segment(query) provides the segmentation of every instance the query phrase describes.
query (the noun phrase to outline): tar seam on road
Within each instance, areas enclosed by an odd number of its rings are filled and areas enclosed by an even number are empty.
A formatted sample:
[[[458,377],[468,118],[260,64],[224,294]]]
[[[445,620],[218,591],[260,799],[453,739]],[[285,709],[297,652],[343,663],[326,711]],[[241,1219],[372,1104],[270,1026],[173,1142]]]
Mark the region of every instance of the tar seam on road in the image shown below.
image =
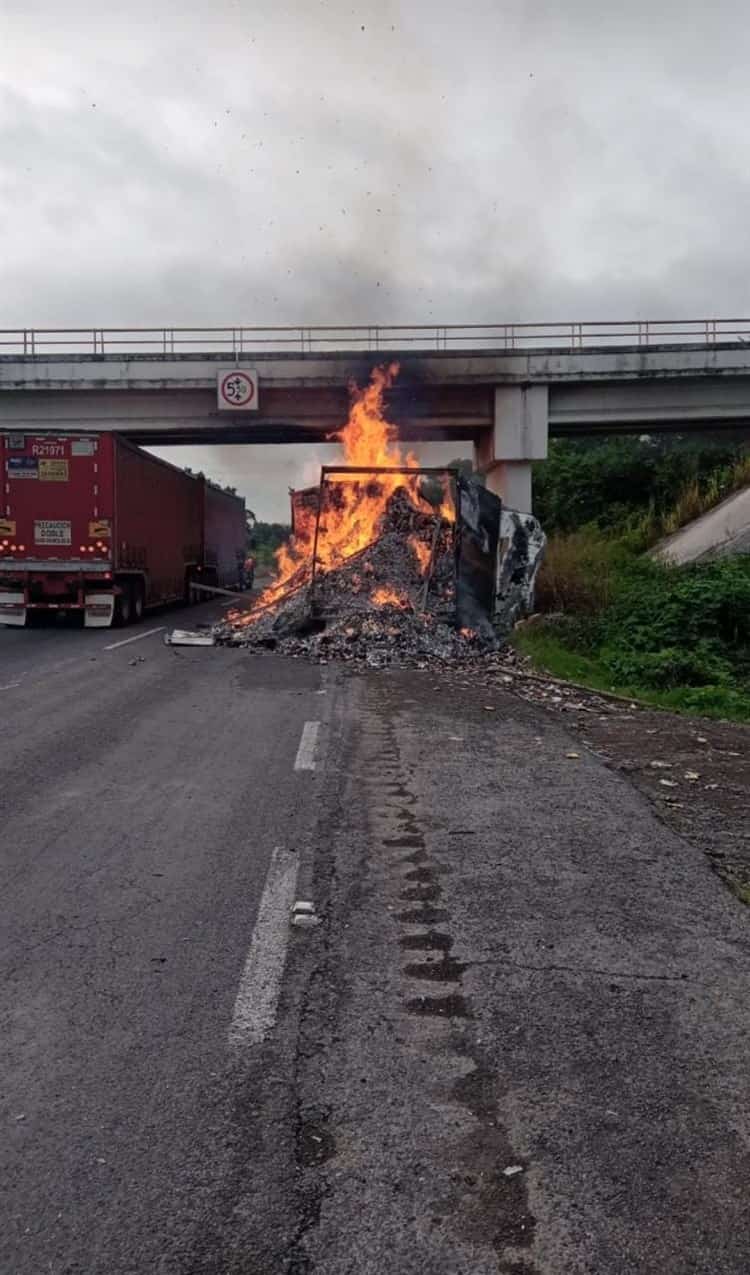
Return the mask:
[[[132,643],[162,631],[167,626],[158,626],[158,627],[135,635],[104,647],[105,651],[113,650],[125,645]]]
[[[20,681],[16,681],[18,682],[14,682],[1,686],[0,687],[0,691],[3,691],[15,688],[21,685]]]
[[[229,1045],[259,1044],[268,1034],[275,1023],[288,942],[291,909],[294,901],[299,861],[294,853],[277,846],[272,854],[250,946],[239,984],[229,1034]]]
[[[294,765],[294,770],[315,770],[315,752],[320,725],[320,721],[307,721],[304,725]]]

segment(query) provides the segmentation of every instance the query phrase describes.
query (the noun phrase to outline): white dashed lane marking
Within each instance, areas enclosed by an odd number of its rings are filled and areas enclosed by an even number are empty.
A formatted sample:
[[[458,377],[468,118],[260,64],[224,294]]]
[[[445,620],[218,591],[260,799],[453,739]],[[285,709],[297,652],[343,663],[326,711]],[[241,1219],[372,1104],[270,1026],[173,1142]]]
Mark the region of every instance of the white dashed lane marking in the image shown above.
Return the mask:
[[[288,942],[291,910],[294,900],[298,872],[298,858],[294,852],[277,847],[272,854],[250,946],[239,984],[229,1034],[229,1044],[235,1046],[259,1043],[268,1035],[275,1023]]]
[[[113,650],[148,637],[164,630],[166,626],[160,626],[108,645],[104,647],[105,651]]]
[[[294,765],[294,770],[314,770],[316,765],[315,760],[315,752],[320,725],[320,721],[307,721],[304,725]]]

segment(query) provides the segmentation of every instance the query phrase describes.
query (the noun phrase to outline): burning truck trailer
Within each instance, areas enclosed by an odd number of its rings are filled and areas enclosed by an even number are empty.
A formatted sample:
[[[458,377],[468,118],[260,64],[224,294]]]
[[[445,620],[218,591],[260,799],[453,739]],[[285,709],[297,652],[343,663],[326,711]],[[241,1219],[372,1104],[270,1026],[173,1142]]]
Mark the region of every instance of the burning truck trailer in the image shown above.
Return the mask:
[[[495,571],[502,512],[501,501],[476,483],[467,482],[455,468],[415,467],[386,467],[373,471],[364,468],[327,466],[322,468],[320,487],[303,494],[308,509],[312,503],[316,513],[311,572],[311,598],[314,604],[318,542],[326,493],[335,488],[334,474],[343,482],[355,476],[378,483],[380,474],[402,474],[417,483],[410,502],[407,488],[398,487],[386,504],[379,535],[394,533],[408,536],[421,576],[414,587],[414,580],[398,580],[399,588],[390,588],[395,579],[375,589],[373,604],[402,607],[406,603],[426,613],[431,587],[438,602],[436,612],[446,621],[453,619],[459,630],[493,644],[495,635],[490,623],[494,602]],[[311,493],[318,497],[311,502]]]
[[[385,397],[399,372],[394,363],[374,368],[367,387],[351,386],[350,416],[342,429],[330,437],[342,446],[343,464],[323,467],[318,487],[291,493],[293,534],[276,554],[277,577],[249,612],[232,611],[214,633],[217,641],[324,659],[358,660],[372,666],[436,659],[454,660],[498,647],[499,597],[502,593],[504,611],[523,606],[533,586],[533,571],[517,550],[534,542],[520,514],[508,523],[500,500],[476,481],[464,479],[454,468],[423,468],[413,455],[402,455],[395,426],[385,418]]]
[[[468,480],[453,469],[412,466],[324,466],[319,486],[291,492],[293,553],[299,565],[262,595],[256,608],[244,614],[232,613],[216,635],[221,641],[324,659],[358,660],[375,667],[406,660],[437,658],[449,661],[497,648],[500,640],[495,617],[504,514],[500,500],[478,483]],[[358,505],[366,506],[383,503],[372,537],[360,548],[345,556],[328,552],[329,529],[346,519],[357,540]]]

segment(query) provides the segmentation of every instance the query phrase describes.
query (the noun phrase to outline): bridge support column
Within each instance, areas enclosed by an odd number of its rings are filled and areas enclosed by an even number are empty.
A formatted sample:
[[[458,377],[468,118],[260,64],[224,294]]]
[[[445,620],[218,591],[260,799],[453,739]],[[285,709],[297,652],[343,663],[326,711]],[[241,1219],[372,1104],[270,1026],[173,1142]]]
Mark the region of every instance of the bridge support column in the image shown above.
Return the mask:
[[[499,463],[488,470],[485,476],[486,488],[501,499],[504,507],[524,513],[532,513],[532,477],[530,461]]]
[[[548,390],[547,385],[495,387],[494,426],[483,433],[475,448],[475,466],[486,475],[487,487],[501,498],[506,507],[528,513],[532,512],[531,463],[535,460],[546,458],[548,437]]]

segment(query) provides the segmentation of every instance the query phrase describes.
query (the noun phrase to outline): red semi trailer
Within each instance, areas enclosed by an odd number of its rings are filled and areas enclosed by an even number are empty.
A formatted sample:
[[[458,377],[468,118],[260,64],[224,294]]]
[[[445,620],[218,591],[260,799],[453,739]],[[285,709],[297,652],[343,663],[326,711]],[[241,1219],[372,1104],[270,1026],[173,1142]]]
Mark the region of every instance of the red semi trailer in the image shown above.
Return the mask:
[[[247,541],[247,524],[244,500],[202,477],[198,480],[203,484],[203,551],[202,564],[199,578],[205,584],[231,589],[241,586]]]
[[[117,435],[75,433],[34,435],[9,433],[0,435],[0,466],[4,493],[0,508],[0,624],[23,625],[31,613],[51,610],[82,612],[86,627],[105,627],[139,618],[146,608],[189,599],[190,582],[205,577],[223,579],[232,554],[244,554],[245,529],[244,502],[145,452]],[[227,500],[234,500],[233,519],[227,515]],[[203,528],[212,527],[208,549]]]

